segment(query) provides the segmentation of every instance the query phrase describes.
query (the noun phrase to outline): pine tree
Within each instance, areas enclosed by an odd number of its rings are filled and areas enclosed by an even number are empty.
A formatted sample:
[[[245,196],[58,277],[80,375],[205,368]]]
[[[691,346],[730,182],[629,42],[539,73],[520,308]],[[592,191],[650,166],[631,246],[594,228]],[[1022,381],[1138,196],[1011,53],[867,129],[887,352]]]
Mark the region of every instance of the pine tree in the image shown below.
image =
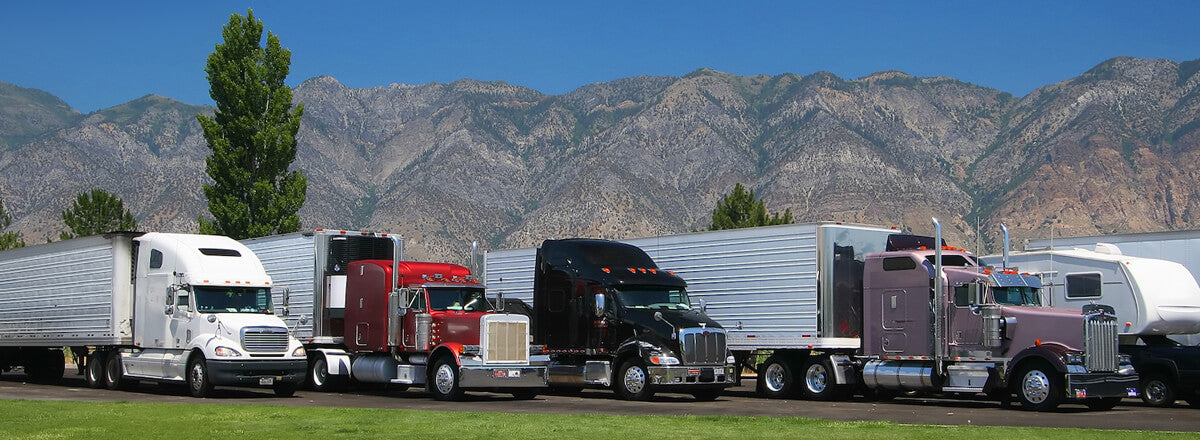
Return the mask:
[[[59,235],[61,240],[101,234],[116,231],[136,231],[138,226],[131,213],[125,208],[122,200],[114,195],[99,189],[94,189],[89,192],[80,193],[72,204],[71,208],[62,212],[62,219],[71,232],[63,232]]]
[[[0,250],[5,250],[23,247],[26,246],[24,242],[16,232],[8,232],[0,233]],[[11,215],[6,211],[2,200],[0,200],[0,231],[3,231],[11,225],[12,221]]]
[[[785,224],[793,223],[792,214],[788,208],[783,214],[777,213],[769,217],[763,200],[757,199],[753,190],[747,191],[745,187],[738,182],[729,194],[719,201],[713,212],[710,230],[733,229],[761,226]]]
[[[200,233],[224,235],[240,239],[297,231],[300,225],[297,213],[306,199],[307,179],[301,171],[288,171],[296,155],[296,136],[303,112],[302,103],[292,110],[292,91],[284,82],[289,72],[291,51],[281,47],[278,37],[268,31],[265,48],[261,46],[263,25],[249,9],[246,17],[234,13],[222,32],[224,42],[217,45],[208,58],[205,70],[210,86],[210,95],[217,105],[214,118],[197,115],[212,154],[206,159],[206,173],[214,182],[203,186],[209,210],[215,220],[200,219]]]

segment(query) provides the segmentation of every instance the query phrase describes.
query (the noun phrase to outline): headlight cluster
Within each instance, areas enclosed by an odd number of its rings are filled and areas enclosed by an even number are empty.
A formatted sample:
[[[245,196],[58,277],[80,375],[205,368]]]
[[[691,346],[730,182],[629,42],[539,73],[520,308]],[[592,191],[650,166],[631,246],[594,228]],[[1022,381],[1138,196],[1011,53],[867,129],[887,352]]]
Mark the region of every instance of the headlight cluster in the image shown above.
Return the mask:
[[[679,365],[680,361],[676,357],[664,354],[658,353],[652,353],[650,357],[651,363],[658,365]]]
[[[301,346],[302,347],[297,347],[292,353],[292,357],[306,357],[306,350]]]
[[[232,348],[223,346],[218,346],[214,351],[216,356],[223,357],[234,357],[241,356],[240,352]]]
[[[1068,353],[1063,356],[1064,363],[1069,365],[1074,364],[1078,365],[1084,363],[1084,357],[1082,353]]]

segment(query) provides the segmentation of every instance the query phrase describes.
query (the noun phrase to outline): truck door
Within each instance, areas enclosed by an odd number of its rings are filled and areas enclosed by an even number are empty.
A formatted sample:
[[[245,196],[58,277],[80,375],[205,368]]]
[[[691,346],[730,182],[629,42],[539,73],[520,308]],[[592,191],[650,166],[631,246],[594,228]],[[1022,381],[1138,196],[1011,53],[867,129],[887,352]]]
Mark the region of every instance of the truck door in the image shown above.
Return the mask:
[[[970,310],[967,294],[968,284],[955,286],[951,289],[954,294],[953,303],[948,309],[949,333],[950,345],[959,349],[978,348],[982,346],[983,329],[982,324],[982,318],[979,312]]]
[[[138,247],[137,271],[135,287],[135,323],[134,328],[135,342],[146,350],[129,357],[127,361],[129,373],[154,377],[164,377],[164,350],[176,348],[179,344],[175,337],[178,327],[177,318],[180,313],[176,304],[175,291],[170,289],[175,264],[172,253],[160,249],[153,241],[141,243]],[[166,312],[171,311],[169,316]]]

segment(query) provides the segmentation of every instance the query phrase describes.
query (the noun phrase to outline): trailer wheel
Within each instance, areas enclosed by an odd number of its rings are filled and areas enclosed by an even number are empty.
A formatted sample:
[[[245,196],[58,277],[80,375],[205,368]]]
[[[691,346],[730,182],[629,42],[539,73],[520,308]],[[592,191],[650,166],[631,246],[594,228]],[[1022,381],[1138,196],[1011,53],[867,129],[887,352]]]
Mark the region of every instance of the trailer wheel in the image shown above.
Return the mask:
[[[1141,397],[1144,402],[1149,405],[1159,407],[1169,407],[1173,406],[1176,399],[1175,385],[1170,379],[1159,373],[1151,373],[1142,378],[1141,383]]]
[[[771,355],[762,365],[759,369],[757,385],[759,393],[768,398],[775,399],[793,398],[795,394],[795,377],[792,364],[781,356]]]
[[[86,357],[85,381],[90,388],[101,388],[105,386],[104,367],[106,360],[106,352],[95,352]]]
[[[328,361],[324,355],[318,354],[312,358],[309,364],[308,379],[308,384],[312,390],[320,392],[338,392],[344,389],[347,383],[346,376],[332,375],[328,373]]]
[[[1093,398],[1085,399],[1084,404],[1090,409],[1096,411],[1105,411],[1113,409],[1115,406],[1119,404],[1122,399],[1121,397],[1107,397],[1103,398]]]
[[[631,358],[622,363],[618,371],[614,386],[614,390],[618,397],[624,400],[637,400],[641,401],[648,400],[655,392],[651,384],[645,365],[638,358]]]
[[[441,356],[434,365],[433,370],[429,379],[427,388],[433,395],[436,400],[449,401],[455,401],[460,400],[464,396],[464,392],[459,383],[459,374],[458,367],[452,356]]]
[[[124,376],[123,367],[119,350],[114,350],[109,352],[106,358],[104,370],[104,385],[108,390],[129,389],[132,381]]]
[[[1042,361],[1024,366],[1019,370],[1014,383],[1014,391],[1021,403],[1022,409],[1036,411],[1049,411],[1055,409],[1064,400],[1063,381],[1058,372]]]
[[[845,395],[845,386],[837,385],[830,362],[821,356],[811,356],[805,361],[803,369],[804,374],[801,384],[801,392],[804,398],[809,400],[826,401],[839,400]]]
[[[189,364],[187,380],[190,394],[194,397],[201,398],[209,396],[213,390],[213,386],[210,375],[208,371],[205,358],[198,354]]]

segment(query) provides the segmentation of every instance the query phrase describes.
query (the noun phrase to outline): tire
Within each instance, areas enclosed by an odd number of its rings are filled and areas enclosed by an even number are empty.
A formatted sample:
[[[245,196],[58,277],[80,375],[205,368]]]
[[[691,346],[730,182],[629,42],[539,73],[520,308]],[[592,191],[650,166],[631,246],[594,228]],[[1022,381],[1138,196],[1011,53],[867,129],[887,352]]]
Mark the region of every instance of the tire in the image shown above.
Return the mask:
[[[632,358],[623,362],[617,372],[613,385],[614,391],[618,397],[624,400],[629,400],[644,401],[649,399],[654,395],[655,391],[650,381],[647,369],[642,361],[636,358]]]
[[[460,379],[459,375],[458,366],[454,361],[453,357],[449,356],[443,356],[438,359],[430,373],[430,376],[427,382],[427,390],[431,393],[436,400],[445,401],[457,401],[462,399],[465,394],[459,383]]]
[[[695,390],[691,392],[692,395],[696,401],[704,401],[704,402],[716,400],[721,394],[722,390],[720,389],[704,389],[702,390]]]
[[[273,390],[274,394],[279,397],[292,397],[295,393],[297,389],[297,385],[293,383],[281,383],[274,385]]]
[[[97,389],[105,387],[105,375],[104,377],[106,358],[107,352],[95,352],[86,357],[86,364],[84,374],[86,383],[88,387]]]
[[[106,357],[104,369],[104,384],[107,389],[111,390],[126,389],[130,388],[131,379],[125,377],[119,349],[108,352]]]
[[[1107,411],[1112,409],[1121,402],[1122,398],[1120,397],[1106,397],[1104,398],[1093,398],[1085,399],[1084,404],[1090,409],[1096,411]]]
[[[307,383],[310,389],[320,392],[339,392],[345,389],[347,382],[346,376],[330,375],[328,372],[328,362],[325,356],[320,354],[313,357],[309,363],[309,369],[307,377]]]
[[[1173,381],[1161,374],[1151,373],[1141,379],[1141,398],[1143,402],[1151,406],[1160,407],[1172,407],[1177,399],[1176,386]]]
[[[1014,377],[1014,393],[1020,402],[1022,409],[1033,411],[1049,411],[1054,409],[1065,400],[1063,380],[1059,373],[1043,362],[1023,366]]]
[[[792,364],[782,357],[772,355],[760,366],[757,383],[757,389],[760,394],[770,399],[779,399],[794,398],[796,394],[796,380]]]
[[[197,398],[209,397],[213,389],[213,385],[210,377],[204,356],[197,355],[189,364],[187,372],[187,382],[190,395]]]
[[[846,395],[845,386],[836,384],[831,364],[828,360],[820,356],[810,356],[805,362],[802,369],[803,374],[799,386],[802,397],[808,400],[825,401],[841,400]]]
[[[535,399],[539,392],[535,389],[521,389],[519,390],[515,390],[511,392],[515,400],[530,400]]]

